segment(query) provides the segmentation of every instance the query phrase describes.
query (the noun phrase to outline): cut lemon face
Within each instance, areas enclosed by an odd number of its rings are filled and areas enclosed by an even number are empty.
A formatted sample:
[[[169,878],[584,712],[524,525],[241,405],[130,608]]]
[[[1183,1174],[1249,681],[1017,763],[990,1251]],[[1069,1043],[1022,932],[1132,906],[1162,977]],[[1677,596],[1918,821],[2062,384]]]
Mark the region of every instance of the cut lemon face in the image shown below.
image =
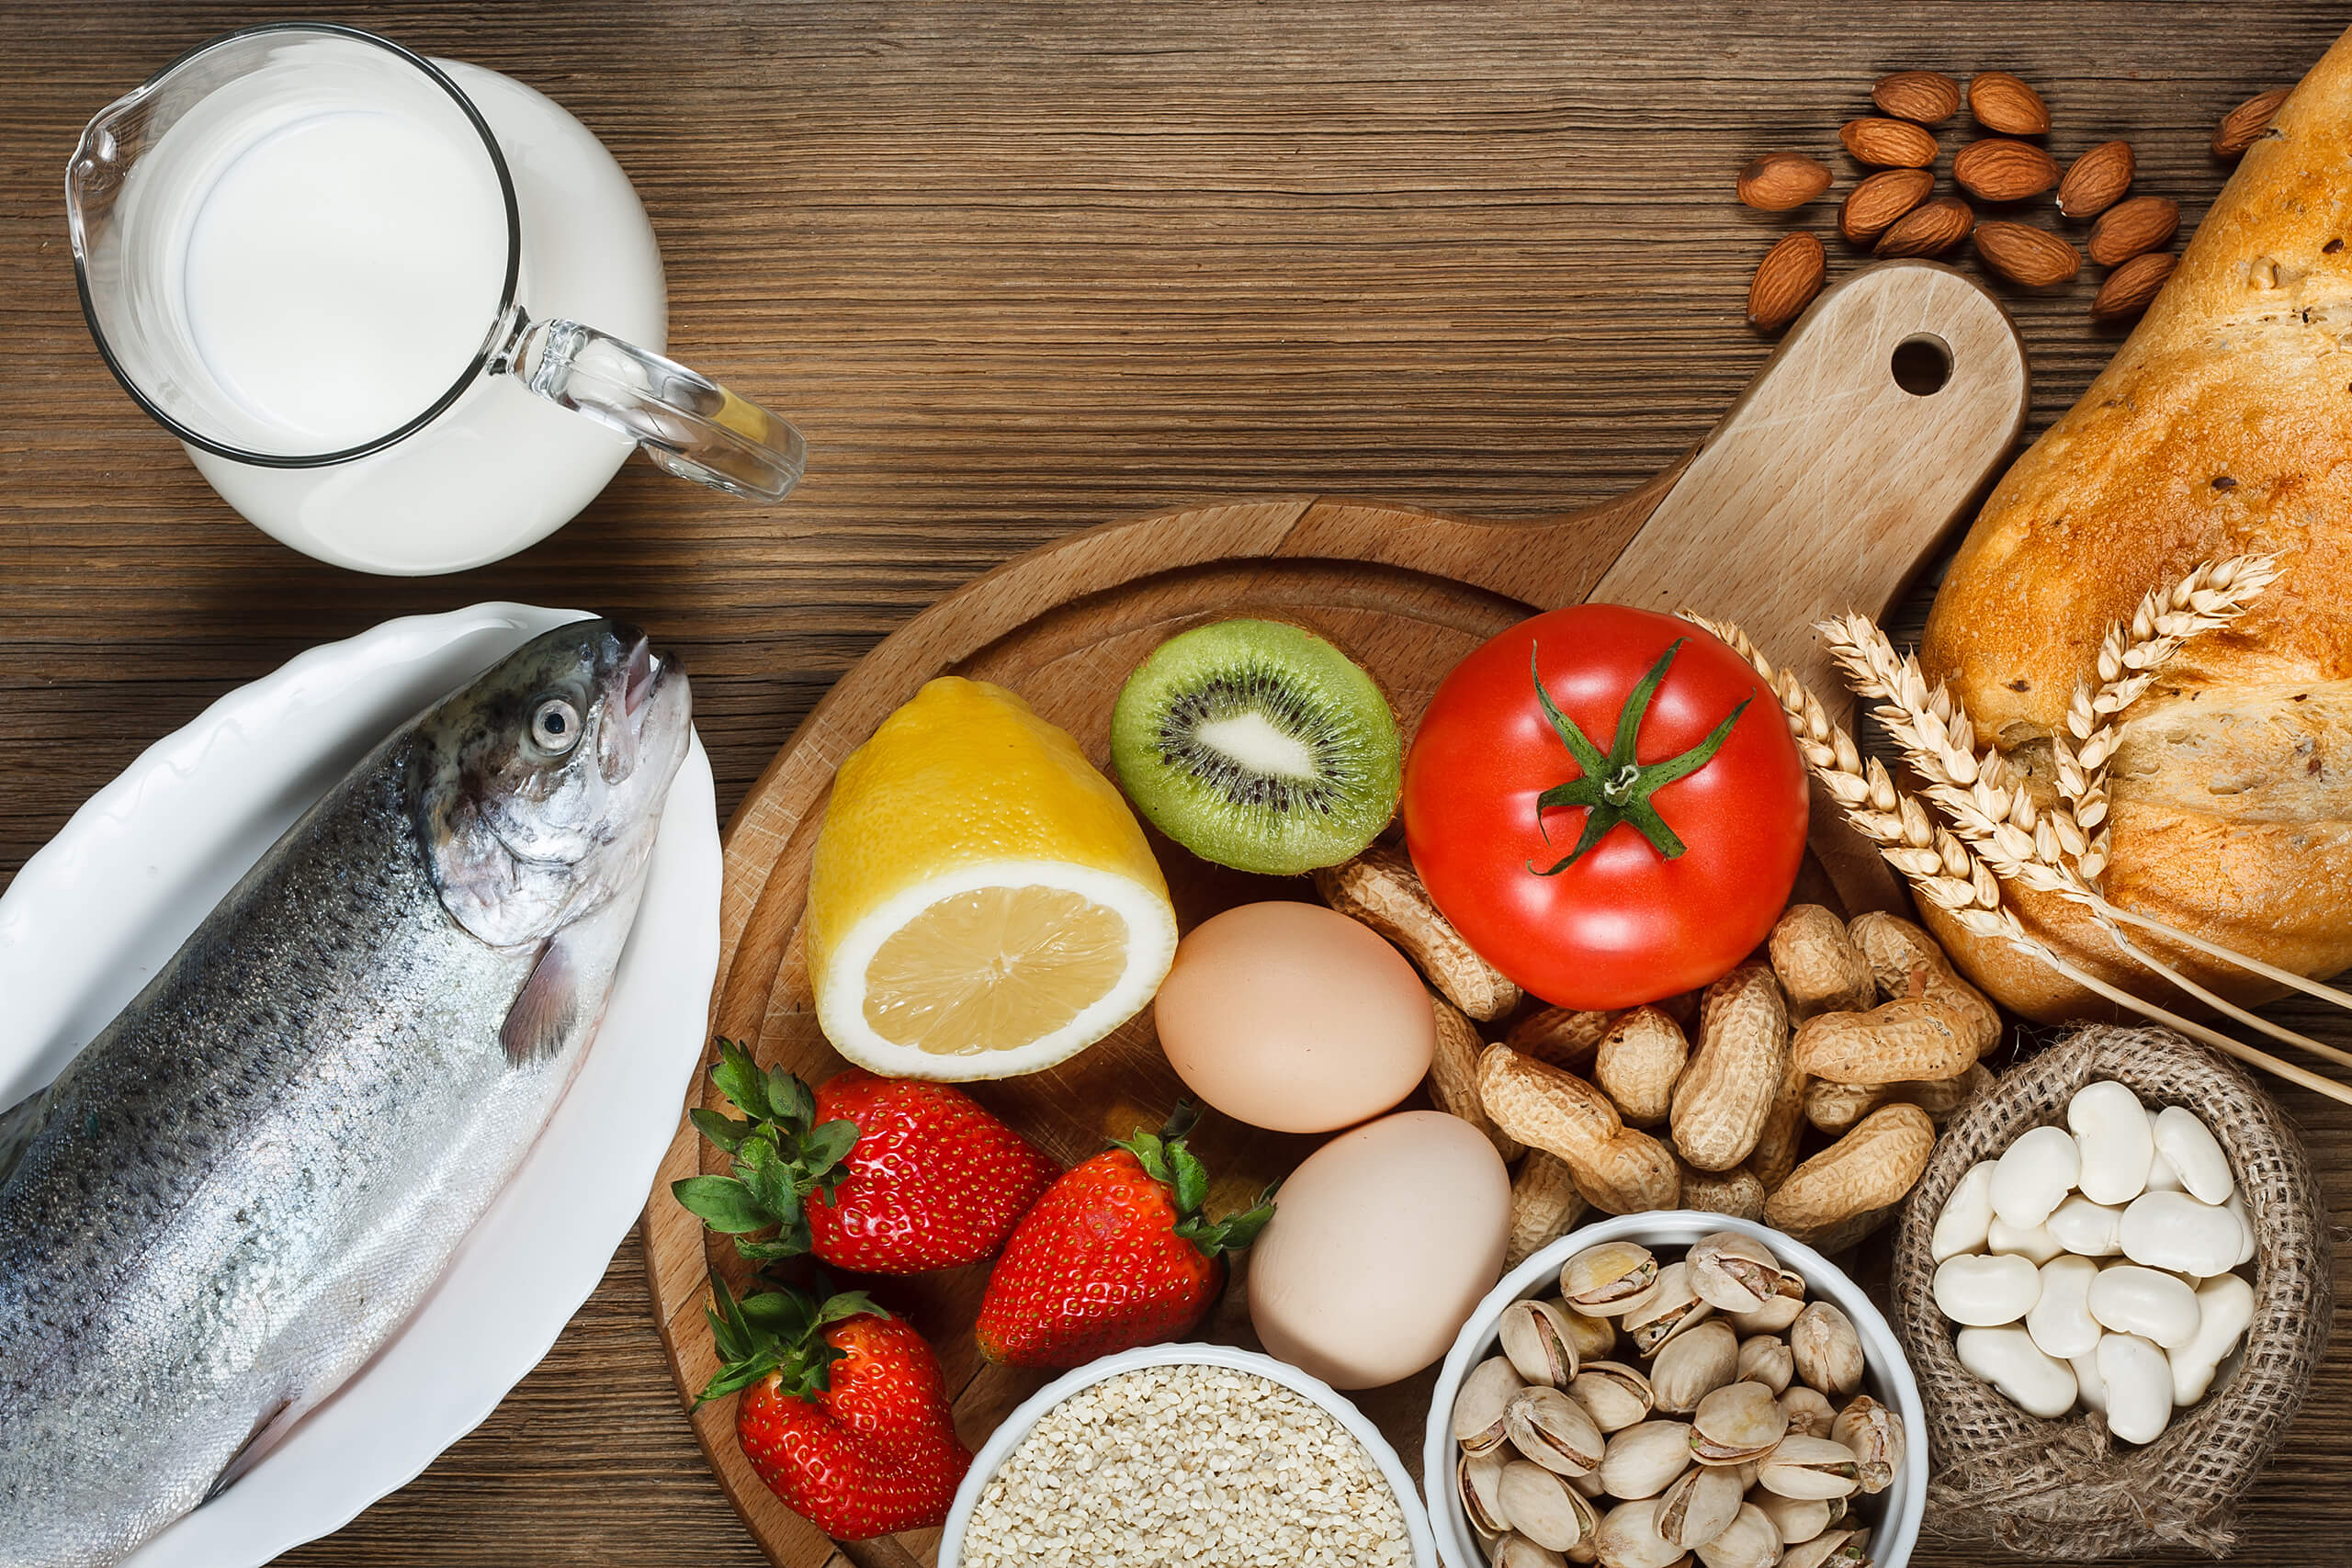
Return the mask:
[[[812,863],[806,931],[820,1028],[843,1056],[884,1076],[960,1080],[1012,1076],[1051,1066],[1108,1033],[1148,1004],[1171,963],[1177,932],[1163,878],[1125,802],[1067,734],[1042,720],[1014,694],[983,683],[947,678],[929,684],[842,765]]]

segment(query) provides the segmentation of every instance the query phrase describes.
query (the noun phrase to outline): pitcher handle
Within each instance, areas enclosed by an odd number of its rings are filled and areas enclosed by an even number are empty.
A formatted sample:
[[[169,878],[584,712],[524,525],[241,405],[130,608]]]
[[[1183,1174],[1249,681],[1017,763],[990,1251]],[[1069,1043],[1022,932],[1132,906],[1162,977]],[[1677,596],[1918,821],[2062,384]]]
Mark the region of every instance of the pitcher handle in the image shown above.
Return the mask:
[[[632,439],[654,463],[673,474],[749,500],[779,501],[798,482],[806,465],[806,445],[800,434],[782,418],[684,366],[574,321],[560,318],[532,322],[518,309],[490,368],[514,374],[528,389],[563,407],[583,414]]]

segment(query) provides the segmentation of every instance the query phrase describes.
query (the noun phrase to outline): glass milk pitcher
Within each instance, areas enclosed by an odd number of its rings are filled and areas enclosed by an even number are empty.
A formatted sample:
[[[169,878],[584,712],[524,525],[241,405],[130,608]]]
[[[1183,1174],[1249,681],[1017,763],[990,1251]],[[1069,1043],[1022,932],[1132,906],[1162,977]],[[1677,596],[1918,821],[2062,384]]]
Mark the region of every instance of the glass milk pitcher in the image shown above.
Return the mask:
[[[455,570],[510,554],[559,528],[601,491],[634,446],[670,472],[753,501],[780,500],[802,473],[802,437],[780,418],[666,357],[666,294],[654,235],[627,176],[592,133],[551,100],[496,72],[420,55],[353,28],[309,23],[255,27],[206,43],[100,113],[85,130],[66,178],[73,245],[86,317],[101,355],[134,400],[181,441],[214,489],[254,523],[294,548],[356,570],[407,575]]]

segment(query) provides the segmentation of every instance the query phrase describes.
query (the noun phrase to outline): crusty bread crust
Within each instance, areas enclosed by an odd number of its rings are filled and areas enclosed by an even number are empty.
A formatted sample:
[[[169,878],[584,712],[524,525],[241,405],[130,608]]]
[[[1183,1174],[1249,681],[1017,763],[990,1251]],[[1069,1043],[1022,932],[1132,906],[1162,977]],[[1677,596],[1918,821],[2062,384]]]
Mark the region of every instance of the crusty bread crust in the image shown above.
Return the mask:
[[[2192,640],[2139,704],[2111,771],[2113,854],[2105,886],[2114,902],[2282,966],[2321,976],[2352,966],[2352,33],[2312,70],[2230,180],[2147,315],[2087,393],[2011,468],[1975,523],[1938,596],[1920,652],[1930,677],[1947,679],[1976,720],[1980,742],[1998,742],[2046,784],[2049,744],[2105,633],[2143,594],[2204,562],[2244,552],[2276,552],[2284,573],[2233,627]],[[2049,1021],[2098,1010],[2095,998],[2026,956],[1936,919],[1937,934],[1975,982],[2027,1015]],[[2071,957],[2171,1007],[2180,995],[2117,952],[2078,909],[2026,895],[2018,912]],[[2277,995],[2279,987],[2177,949],[2166,956],[2218,991],[2246,1001]]]

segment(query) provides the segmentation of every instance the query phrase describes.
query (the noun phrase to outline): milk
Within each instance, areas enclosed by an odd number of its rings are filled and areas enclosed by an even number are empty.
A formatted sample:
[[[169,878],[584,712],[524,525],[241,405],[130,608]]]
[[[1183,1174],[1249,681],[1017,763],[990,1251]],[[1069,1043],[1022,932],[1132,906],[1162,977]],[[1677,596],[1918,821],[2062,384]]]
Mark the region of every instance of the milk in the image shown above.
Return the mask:
[[[186,324],[196,351],[218,386],[256,418],[318,451],[362,446],[415,419],[458,382],[480,352],[499,311],[509,242],[503,197],[478,140],[462,145],[440,127],[396,110],[349,109],[318,113],[269,128],[240,147],[235,124],[216,129],[225,146],[203,161],[220,173],[187,210],[187,233],[178,241]]]

